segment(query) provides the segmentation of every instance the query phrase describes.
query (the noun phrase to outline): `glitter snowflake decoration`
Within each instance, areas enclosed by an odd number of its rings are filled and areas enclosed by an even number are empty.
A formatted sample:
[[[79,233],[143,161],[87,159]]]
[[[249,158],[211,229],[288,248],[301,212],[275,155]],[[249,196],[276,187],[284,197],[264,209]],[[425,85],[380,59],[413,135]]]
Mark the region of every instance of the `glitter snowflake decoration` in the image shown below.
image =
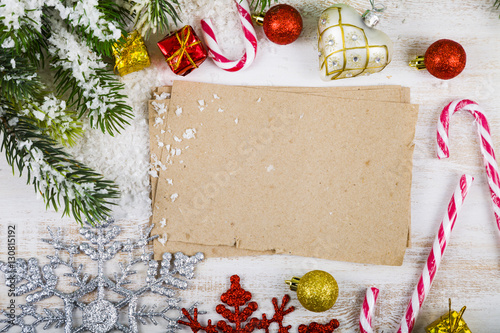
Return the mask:
[[[23,333],[36,332],[38,325],[43,325],[43,329],[64,327],[65,333],[91,332],[102,333],[111,331],[138,332],[138,323],[145,325],[149,323],[157,325],[159,319],[164,319],[166,332],[171,333],[179,329],[178,320],[183,317],[178,306],[180,299],[175,297],[177,289],[187,289],[186,279],[191,279],[194,275],[195,265],[203,259],[203,253],[198,253],[191,257],[179,252],[173,256],[169,253],[164,253],[161,262],[154,261],[152,252],[147,252],[146,245],[157,236],[149,236],[152,226],[140,229],[139,239],[122,242],[113,240],[121,233],[121,228],[113,224],[114,220],[109,220],[95,227],[88,226],[80,229],[80,233],[88,242],[75,243],[68,244],[63,242],[61,229],[54,232],[48,227],[51,238],[42,240],[54,246],[55,254],[47,256],[51,262],[41,267],[36,258],[27,260],[17,259],[15,264],[0,262],[0,271],[5,272],[6,281],[15,284],[15,296],[25,295],[26,304],[20,305],[21,313],[12,317],[5,311],[0,311],[0,332],[6,332],[13,327],[20,327]],[[71,272],[63,274],[72,280],[71,286],[75,287],[73,292],[63,292],[57,288],[59,278],[54,270],[63,266]],[[119,252],[126,253],[127,263],[119,263],[119,271],[114,273],[114,278],[109,278],[104,271],[107,263],[113,259]],[[139,299],[147,293],[152,293],[163,297],[166,303],[165,307],[159,308],[155,306],[139,306]],[[77,254],[83,254],[97,263],[97,271],[95,277],[83,272],[83,265],[74,261]],[[43,313],[37,312],[35,303],[52,297],[59,298],[65,304],[62,309],[43,309]],[[130,277],[135,274],[140,265],[146,266],[147,270],[145,283],[136,289],[125,287],[131,283]],[[120,296],[120,301],[113,302],[106,299],[106,292],[112,292]],[[76,323],[75,313],[78,309],[82,314],[82,323]],[[81,298],[94,296],[94,301],[86,303]],[[126,313],[127,318],[125,322],[119,318],[121,313]],[[67,261],[61,257],[62,252],[66,253]],[[177,316],[173,318],[170,312],[175,312]]]

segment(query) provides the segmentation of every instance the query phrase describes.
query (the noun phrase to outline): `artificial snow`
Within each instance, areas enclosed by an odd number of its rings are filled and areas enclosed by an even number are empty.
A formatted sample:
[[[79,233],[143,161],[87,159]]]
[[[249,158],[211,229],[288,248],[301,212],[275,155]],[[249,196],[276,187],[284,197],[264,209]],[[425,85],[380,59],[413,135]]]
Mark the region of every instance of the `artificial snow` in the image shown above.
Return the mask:
[[[196,138],[195,137],[196,129],[194,128],[190,128],[192,129],[186,129],[185,133],[183,134],[183,138],[188,139]]]
[[[156,100],[164,100],[168,98],[170,98],[171,93],[169,93],[164,92],[159,95],[156,93],[154,93],[154,96]]]
[[[9,48],[13,48],[15,46],[15,42],[10,36],[6,38],[1,45],[1,47],[5,49]]]
[[[155,101],[153,101],[152,104],[155,110],[157,111],[158,115],[161,115],[167,111],[167,104],[163,103],[159,103]]]
[[[167,241],[167,234],[164,233],[163,236],[158,238],[157,240],[163,245],[165,245],[165,244]]]

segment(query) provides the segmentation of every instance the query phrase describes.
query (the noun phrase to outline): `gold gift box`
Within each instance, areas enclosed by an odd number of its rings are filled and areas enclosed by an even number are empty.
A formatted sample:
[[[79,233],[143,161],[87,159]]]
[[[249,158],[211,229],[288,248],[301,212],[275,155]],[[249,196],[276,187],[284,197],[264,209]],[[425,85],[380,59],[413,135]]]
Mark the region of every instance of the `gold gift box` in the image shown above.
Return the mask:
[[[115,58],[115,71],[121,76],[123,76],[133,72],[138,71],[150,66],[150,58],[147,49],[141,36],[137,30],[128,35],[126,41],[122,44],[115,43],[113,47],[113,54]]]
[[[462,317],[465,307],[463,307],[460,313],[450,310],[450,312],[445,314],[435,321],[428,326],[427,325],[426,332],[429,333],[471,333],[471,331]]]

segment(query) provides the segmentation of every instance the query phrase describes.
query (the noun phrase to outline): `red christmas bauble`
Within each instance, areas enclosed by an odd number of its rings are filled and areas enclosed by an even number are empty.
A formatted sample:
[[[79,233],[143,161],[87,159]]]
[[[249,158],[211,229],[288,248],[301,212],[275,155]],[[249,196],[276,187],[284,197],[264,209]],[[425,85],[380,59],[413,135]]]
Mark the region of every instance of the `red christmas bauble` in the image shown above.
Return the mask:
[[[296,9],[289,5],[284,4],[280,4],[270,8],[266,13],[264,17],[263,28],[265,34],[269,40],[277,44],[284,45],[294,42],[299,36],[302,30],[303,26],[301,15]]]
[[[466,54],[464,48],[458,43],[452,40],[446,39],[441,39],[430,45],[425,54],[424,61],[427,70],[434,76],[441,79],[446,80],[453,78],[460,74],[466,66]]]

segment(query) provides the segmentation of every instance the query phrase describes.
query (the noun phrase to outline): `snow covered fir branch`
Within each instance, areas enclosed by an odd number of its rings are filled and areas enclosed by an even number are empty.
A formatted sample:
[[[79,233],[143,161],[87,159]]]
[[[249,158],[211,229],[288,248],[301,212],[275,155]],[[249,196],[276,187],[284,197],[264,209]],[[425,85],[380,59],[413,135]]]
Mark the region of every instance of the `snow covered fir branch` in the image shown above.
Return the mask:
[[[117,198],[119,194],[117,187],[110,181],[104,179],[97,173],[73,159],[59,147],[53,139],[42,133],[32,118],[21,115],[14,110],[13,105],[3,99],[0,114],[0,131],[3,136],[0,148],[5,151],[7,161],[14,171],[16,167],[21,175],[26,171],[28,183],[33,184],[36,192],[40,194],[47,206],[56,209],[62,208],[65,215],[73,215],[80,224],[85,219],[90,220],[101,219],[109,215],[112,200]]]
[[[72,215],[80,224],[84,219],[103,220],[110,212],[110,205],[120,196],[116,185],[74,159],[61,147],[74,145],[83,133],[84,124],[88,122],[91,127],[113,135],[123,129],[132,117],[132,108],[127,104],[122,85],[114,74],[107,58],[112,55],[112,47],[122,36],[126,36],[125,28],[130,18],[129,13],[130,5],[109,0],[0,0],[0,135],[2,142],[0,149],[4,151],[7,161],[21,175],[26,173],[28,183],[33,184],[36,192],[44,199],[46,206],[61,210],[66,215]]]

